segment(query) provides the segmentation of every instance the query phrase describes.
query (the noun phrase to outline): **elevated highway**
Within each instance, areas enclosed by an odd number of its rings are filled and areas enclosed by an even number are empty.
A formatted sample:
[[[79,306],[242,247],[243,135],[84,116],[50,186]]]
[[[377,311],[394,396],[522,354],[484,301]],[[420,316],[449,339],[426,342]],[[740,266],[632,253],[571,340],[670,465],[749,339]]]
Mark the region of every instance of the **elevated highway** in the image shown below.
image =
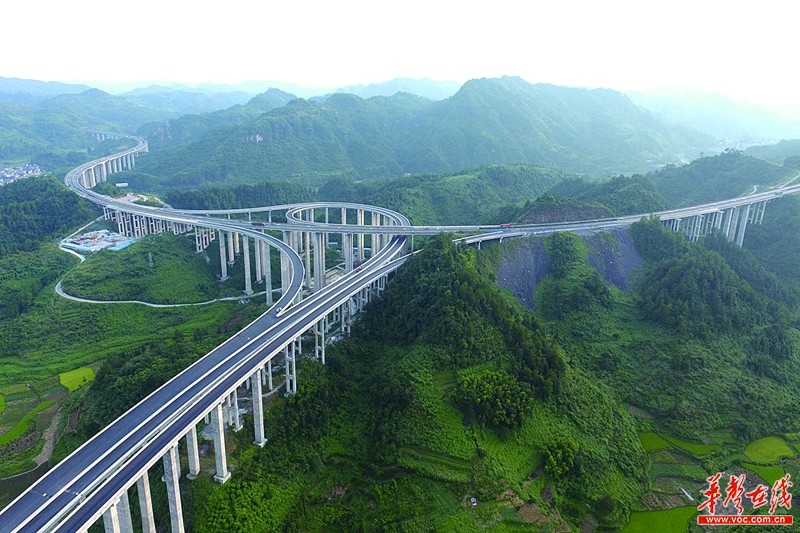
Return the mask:
[[[224,433],[226,425],[236,430],[242,427],[237,408],[237,391],[246,386],[252,391],[254,410],[254,444],[264,446],[262,387],[273,390],[273,360],[282,362],[286,394],[297,392],[296,362],[303,346],[300,338],[305,332],[314,337],[314,356],[324,362],[326,342],[334,324],[347,334],[353,315],[384,287],[386,276],[404,263],[407,251],[406,236],[438,234],[442,232],[474,234],[462,239],[467,244],[561,231],[599,230],[630,225],[645,216],[656,216],[691,239],[718,229],[741,244],[747,223],[760,223],[767,202],[782,195],[800,192],[799,184],[704,205],[627,217],[550,224],[512,225],[412,226],[403,215],[384,208],[359,204],[323,202],[231,210],[194,211],[158,208],[127,203],[94,192],[91,187],[105,180],[110,173],[134,167],[137,156],[148,152],[146,140],[130,136],[136,145],[125,151],[80,165],[68,173],[64,182],[78,194],[102,206],[108,218],[116,221],[121,231],[134,236],[165,231],[194,233],[199,251],[219,237],[221,278],[227,278],[227,268],[238,256],[245,265],[245,292],[251,289],[249,242],[255,243],[256,277],[266,284],[268,310],[236,334],[134,406],[73,453],[0,512],[0,533],[26,531],[84,531],[102,516],[107,531],[131,531],[129,489],[136,485],[144,531],[155,531],[148,472],[157,461],[163,460],[173,531],[183,531],[178,442],[186,438],[189,479],[200,474],[197,426],[205,418],[214,435],[215,479],[222,483],[228,479]],[[331,233],[341,235],[346,275],[329,286],[325,280],[325,250]],[[281,297],[271,302],[270,248],[281,254]],[[287,222],[272,222],[272,214],[279,213]],[[252,214],[267,215],[267,220],[252,220]],[[280,232],[281,239],[264,232]],[[301,300],[304,286],[309,296]]]

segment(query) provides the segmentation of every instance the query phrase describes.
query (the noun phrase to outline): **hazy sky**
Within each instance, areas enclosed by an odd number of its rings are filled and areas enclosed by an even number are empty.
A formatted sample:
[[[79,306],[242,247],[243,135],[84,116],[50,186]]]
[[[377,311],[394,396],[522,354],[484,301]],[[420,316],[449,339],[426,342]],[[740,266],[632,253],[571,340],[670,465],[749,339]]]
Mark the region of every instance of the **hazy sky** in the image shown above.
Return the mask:
[[[739,3],[713,0],[628,1],[612,0],[493,0],[489,1],[411,0],[389,2],[352,0],[266,1],[227,0],[212,2],[173,0],[100,1],[96,0],[4,0],[0,5],[4,41],[0,53],[0,76],[62,81],[127,81],[196,83],[200,82],[233,83],[248,80],[274,80],[327,88],[407,76],[462,81],[473,78],[518,75],[531,82],[624,90],[677,86],[720,92],[768,107],[800,106],[797,63],[799,6],[790,0]]]

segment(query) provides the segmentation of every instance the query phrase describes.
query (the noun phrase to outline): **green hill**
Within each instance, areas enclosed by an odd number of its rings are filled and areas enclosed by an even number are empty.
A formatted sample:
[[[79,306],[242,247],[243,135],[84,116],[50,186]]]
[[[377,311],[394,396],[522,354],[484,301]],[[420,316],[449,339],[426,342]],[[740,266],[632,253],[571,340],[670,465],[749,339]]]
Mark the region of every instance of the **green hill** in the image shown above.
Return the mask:
[[[688,165],[678,166],[669,165],[665,168],[649,175],[655,184],[658,191],[675,207],[685,206],[725,199],[753,192],[755,186],[761,187],[773,185],[797,173],[793,170],[777,166],[734,150],[728,150],[716,156],[699,158]]]
[[[608,90],[590,90],[530,84],[518,78],[471,80],[452,97],[437,102],[402,93],[389,97],[375,97],[365,100],[354,95],[336,94],[320,102],[295,100],[265,113],[244,124],[225,119],[220,127],[160,155],[155,153],[137,170],[155,176],[171,176],[160,180],[163,186],[194,186],[218,182],[252,182],[289,178],[324,178],[343,174],[360,178],[437,173],[451,173],[491,164],[524,163],[573,171],[599,173],[641,171],[689,157],[710,145],[710,140],[699,135],[687,140],[684,132],[671,129],[618,93]],[[164,136],[162,132],[153,130],[154,139]]]

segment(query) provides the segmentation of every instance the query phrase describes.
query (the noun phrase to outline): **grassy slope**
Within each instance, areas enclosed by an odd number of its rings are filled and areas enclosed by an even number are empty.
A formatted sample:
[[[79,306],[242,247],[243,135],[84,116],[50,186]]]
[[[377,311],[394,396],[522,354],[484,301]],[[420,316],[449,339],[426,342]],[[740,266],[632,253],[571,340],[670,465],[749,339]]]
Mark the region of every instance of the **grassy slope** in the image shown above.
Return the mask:
[[[270,527],[295,528],[312,531],[349,531],[355,528],[415,530],[436,529],[456,531],[514,531],[524,526],[520,508],[525,505],[537,508],[546,523],[561,524],[565,514],[577,525],[589,511],[606,523],[620,524],[641,493],[639,479],[644,473],[644,455],[631,416],[613,400],[605,386],[594,384],[582,370],[567,368],[561,383],[561,391],[552,400],[537,400],[521,426],[515,429],[487,428],[463,414],[452,399],[457,386],[452,369],[474,366],[457,347],[449,356],[440,347],[422,341],[382,343],[369,339],[374,329],[393,326],[376,318],[374,322],[367,321],[353,339],[330,350],[326,367],[306,362],[300,368],[300,393],[285,407],[280,399],[267,416],[269,444],[261,450],[249,446],[250,435],[245,430],[237,436],[237,453],[230,460],[236,475],[222,487],[201,486],[191,497],[197,510],[193,525],[199,531],[211,531],[225,523],[235,532]],[[563,478],[552,479],[541,471],[544,446],[563,439],[577,443],[581,464]],[[472,333],[497,339],[502,352],[503,337],[490,320]],[[483,307],[490,300],[524,313],[517,303],[479,290]],[[512,361],[507,354],[477,363],[478,368],[504,368]],[[398,296],[402,286],[416,295],[420,290],[398,280],[393,293],[387,288],[386,301]],[[478,507],[468,505],[468,496],[478,497]],[[486,316],[505,316],[496,308]],[[484,356],[476,351],[470,356],[480,361]],[[465,346],[473,342],[467,333]],[[408,305],[402,297],[396,304]]]
[[[215,276],[220,265],[204,261],[204,255],[195,253],[194,244],[190,238],[180,235],[163,234],[156,236],[148,236],[136,243],[118,251],[104,250],[89,256],[86,261],[68,273],[64,278],[62,287],[67,294],[84,298],[106,300],[138,300],[153,303],[185,303],[207,301],[219,295]]]
[[[95,305],[72,302],[59,297],[53,292],[55,281],[49,281],[45,286],[28,296],[26,309],[18,316],[0,321],[0,387],[2,402],[0,422],[4,430],[2,438],[14,440],[18,437],[24,421],[30,421],[33,407],[44,401],[64,402],[64,386],[73,391],[75,386],[60,382],[60,375],[69,376],[89,365],[94,365],[112,355],[128,352],[148,343],[157,343],[172,338],[177,331],[191,337],[199,331],[214,332],[230,321],[232,316],[242,312],[235,302],[222,302],[207,306],[156,309],[138,305]],[[159,271],[156,276],[148,269],[138,278],[128,278],[129,263],[106,264],[101,256],[84,263],[108,274],[109,279],[128,280],[116,286],[122,294],[132,294],[143,285],[166,287],[191,287],[198,284],[195,274],[202,277],[200,283],[208,283],[209,269],[203,257],[192,253],[188,260],[195,264],[194,273],[188,273],[176,263],[164,258],[170,267]],[[38,284],[41,279],[54,280],[64,274],[75,261],[73,257],[48,246],[33,252],[8,256],[1,261],[8,266],[0,278],[3,287],[38,286],[25,280],[30,276]],[[34,441],[31,446],[0,459],[0,473],[9,475],[31,468],[31,459],[39,453],[42,444]],[[182,248],[181,253],[194,246],[191,238],[169,235],[151,245],[160,252],[165,248]],[[47,424],[41,413],[35,417],[37,429],[43,430]],[[81,373],[78,384],[82,384],[86,373]]]

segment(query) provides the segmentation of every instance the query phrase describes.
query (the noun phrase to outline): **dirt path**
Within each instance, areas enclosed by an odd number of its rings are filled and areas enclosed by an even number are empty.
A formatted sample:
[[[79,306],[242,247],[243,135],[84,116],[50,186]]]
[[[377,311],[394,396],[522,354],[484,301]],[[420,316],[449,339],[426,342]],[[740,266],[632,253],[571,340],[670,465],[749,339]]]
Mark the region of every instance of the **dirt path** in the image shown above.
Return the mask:
[[[43,433],[41,437],[44,441],[44,445],[42,450],[38,456],[34,460],[37,466],[49,460],[52,455],[55,445],[55,438],[59,423],[60,417],[56,414],[47,429]],[[56,409],[60,408],[60,403],[56,403],[52,408]]]

